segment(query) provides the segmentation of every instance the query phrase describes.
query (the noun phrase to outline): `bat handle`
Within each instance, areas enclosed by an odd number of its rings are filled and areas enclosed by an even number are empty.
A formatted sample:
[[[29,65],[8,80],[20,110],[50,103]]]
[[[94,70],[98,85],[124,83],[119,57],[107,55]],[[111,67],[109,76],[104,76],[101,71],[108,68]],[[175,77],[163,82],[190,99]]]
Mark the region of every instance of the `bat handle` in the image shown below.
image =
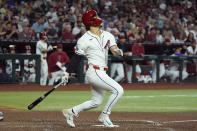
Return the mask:
[[[32,104],[28,106],[28,110],[30,110],[35,106]]]

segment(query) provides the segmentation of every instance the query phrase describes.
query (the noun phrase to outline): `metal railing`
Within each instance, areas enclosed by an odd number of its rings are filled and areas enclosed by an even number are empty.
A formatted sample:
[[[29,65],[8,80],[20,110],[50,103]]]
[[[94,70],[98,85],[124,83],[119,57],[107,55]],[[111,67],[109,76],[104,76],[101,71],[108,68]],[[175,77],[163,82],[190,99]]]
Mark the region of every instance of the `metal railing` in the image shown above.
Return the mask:
[[[147,55],[143,56],[145,57],[135,56],[127,56],[121,57],[109,56],[108,62],[108,66],[110,67],[111,62],[120,61],[132,61],[132,65],[133,70],[132,79],[133,82],[136,82],[136,62],[145,60],[148,61],[155,60],[156,64],[156,81],[158,82],[160,81],[159,76],[160,71],[160,67],[159,65],[161,60],[173,60],[178,62],[179,64],[179,80],[182,81],[182,77],[183,63],[184,61],[197,60],[197,56],[165,56]],[[34,59],[36,62],[36,83],[40,83],[40,70],[41,60],[40,55],[33,54],[29,55],[23,54],[0,54],[0,60],[12,60],[12,82],[16,82],[16,71],[15,73],[16,65],[15,61],[17,58],[20,62],[21,68],[21,76],[25,75],[24,74],[24,60],[27,59]],[[80,65],[77,72],[78,76],[78,82],[83,83],[85,75],[84,72],[85,59],[87,62],[87,60],[84,56],[84,59],[79,63]],[[110,70],[111,69],[109,69],[108,73],[109,75]]]
[[[144,61],[142,60],[148,61],[155,60],[156,64],[156,82],[160,82],[159,76],[160,72],[160,61],[163,60],[173,60],[178,62],[180,66],[179,69],[179,81],[182,81],[183,61],[197,60],[197,56],[166,56],[150,55],[145,55],[144,57],[138,56],[129,56],[117,57],[110,55],[108,61],[108,66],[109,68],[111,63],[111,62],[122,61],[132,61],[132,65],[133,70],[132,75],[132,82],[136,82],[137,81],[136,76],[136,62],[139,61]],[[84,81],[85,74],[84,73],[83,67],[84,65],[84,61],[88,59],[85,58],[85,56],[83,60],[80,64],[81,66],[79,72],[78,70],[79,81],[82,82]],[[107,73],[110,74],[110,67],[108,71]]]
[[[41,59],[40,55],[34,54],[29,55],[23,54],[0,54],[0,60],[12,60],[12,75],[11,75],[12,77],[11,78],[12,82],[16,82],[16,61],[14,60],[18,59],[20,61],[21,71],[21,76],[25,75],[24,74],[24,64],[23,64],[25,59],[33,59],[35,60],[36,74],[36,83],[40,83],[40,73]]]

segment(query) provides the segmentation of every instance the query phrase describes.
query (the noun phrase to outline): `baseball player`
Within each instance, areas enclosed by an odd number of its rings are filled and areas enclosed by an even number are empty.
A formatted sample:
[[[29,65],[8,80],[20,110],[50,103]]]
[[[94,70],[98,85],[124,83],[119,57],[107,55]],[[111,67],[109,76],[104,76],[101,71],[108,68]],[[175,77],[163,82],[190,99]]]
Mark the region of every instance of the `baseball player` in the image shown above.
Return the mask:
[[[186,51],[186,55],[191,56],[197,56],[197,51],[196,40],[194,40],[190,43],[192,44],[188,47],[187,47]],[[197,72],[197,60],[195,60],[197,59],[193,60],[196,64],[196,74]]]
[[[144,46],[143,47],[141,39],[138,39],[136,42],[136,44],[132,46],[131,51],[132,49],[132,55],[137,56],[141,56],[143,57],[145,53]],[[131,83],[132,73],[132,67],[133,69],[132,64],[128,64],[126,65],[127,73],[127,77],[128,83]],[[139,62],[137,62],[136,67],[136,77],[138,81],[141,81],[140,77],[141,73],[142,72],[140,67]]]
[[[124,69],[123,62],[121,61],[114,61],[116,62],[112,62],[111,65],[111,73],[110,71],[111,75],[110,73],[111,78],[114,78],[115,81],[119,82],[125,77],[124,73]],[[123,48],[125,44],[126,40],[125,36],[120,36],[119,38],[120,40],[118,46],[120,49],[124,49]],[[116,74],[117,71],[117,76]]]
[[[177,61],[171,60],[169,67],[168,71],[167,69],[166,71],[166,75],[169,76],[172,83],[175,82],[176,82],[176,81],[179,76],[179,63]],[[183,80],[187,78],[188,76],[186,62],[183,63],[182,79]],[[181,48],[177,48],[175,51],[175,53],[170,56],[181,56],[185,55],[181,53]]]
[[[39,54],[41,57],[41,72],[40,85],[45,86],[47,81],[48,75],[48,65],[46,60],[47,56],[47,52],[53,49],[51,45],[49,47],[46,42],[47,38],[47,36],[46,32],[41,32],[40,35],[40,39],[37,43],[36,48],[36,54]]]
[[[12,60],[6,60],[6,72],[10,77],[12,74]],[[15,72],[16,70],[16,76],[18,79],[20,75],[20,71],[21,65],[20,67],[20,62],[17,58],[15,61],[16,67]],[[16,53],[15,49],[15,45],[9,45],[10,53],[11,54],[15,54]]]
[[[102,21],[102,19],[98,16],[96,11],[95,10],[91,10],[87,12],[82,16],[82,18],[83,22],[86,27],[87,31],[78,41],[76,46],[75,47],[75,51],[76,55],[72,58],[70,63],[67,68],[67,72],[68,71],[72,70],[73,66],[75,66],[79,63],[73,60],[79,59],[80,60],[81,55],[83,55],[87,57],[88,61],[86,76],[90,85],[91,85],[92,93],[92,99],[69,109],[65,109],[62,111],[67,121],[67,124],[72,127],[76,127],[73,121],[73,117],[78,115],[81,111],[87,110],[101,106],[106,91],[112,92],[111,93],[111,95],[110,95],[106,104],[102,112],[99,117],[99,121],[103,123],[106,127],[114,127],[114,126],[109,117],[112,108],[120,98],[123,94],[123,88],[114,80],[108,76],[106,72],[108,68],[107,66],[108,58],[108,50],[110,50],[114,56],[123,56],[123,52],[118,48],[114,37],[111,33],[104,31],[100,29]],[[65,73],[62,78],[62,81],[66,79],[67,81],[68,77],[67,73]]]
[[[65,66],[70,60],[67,54],[65,54],[67,53],[63,51],[63,45],[61,44],[57,44],[57,48],[55,53],[54,51],[49,57],[48,60],[49,70],[48,68],[49,76],[49,81],[48,85],[53,85],[55,80],[59,78],[61,78],[61,77],[66,70]]]
[[[171,46],[170,41],[169,39],[165,39],[165,41],[163,45],[161,47],[158,53],[158,55],[160,55],[164,56],[168,55],[168,56],[173,54],[173,51]],[[164,76],[166,72],[165,66],[163,60],[161,61],[160,62],[159,67],[160,65],[159,78],[160,78]],[[153,83],[157,82],[156,81],[156,63],[154,59],[152,62],[153,67],[152,65],[153,69],[153,77],[152,75]]]
[[[23,81],[26,82],[35,82],[36,73],[35,72],[35,60],[33,59],[25,59],[24,62],[24,74]],[[25,48],[26,51],[25,52],[26,55],[31,55],[31,46],[30,45],[26,45]]]

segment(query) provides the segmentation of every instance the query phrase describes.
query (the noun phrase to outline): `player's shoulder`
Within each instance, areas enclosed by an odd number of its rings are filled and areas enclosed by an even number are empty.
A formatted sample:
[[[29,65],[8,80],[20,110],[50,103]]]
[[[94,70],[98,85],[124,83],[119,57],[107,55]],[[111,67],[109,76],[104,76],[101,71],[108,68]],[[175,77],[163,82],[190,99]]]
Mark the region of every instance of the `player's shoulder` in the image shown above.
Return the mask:
[[[38,43],[36,44],[41,44],[46,43],[40,40],[36,42]]]
[[[81,36],[78,40],[77,43],[82,43],[88,39],[88,36],[87,32]]]
[[[66,55],[68,54],[66,52],[62,51],[61,55],[67,56]]]
[[[57,54],[56,52],[52,52],[49,56],[50,57],[48,58],[53,57]]]
[[[111,33],[107,31],[103,30],[102,29],[102,33],[105,35],[112,37],[113,37],[115,36]]]

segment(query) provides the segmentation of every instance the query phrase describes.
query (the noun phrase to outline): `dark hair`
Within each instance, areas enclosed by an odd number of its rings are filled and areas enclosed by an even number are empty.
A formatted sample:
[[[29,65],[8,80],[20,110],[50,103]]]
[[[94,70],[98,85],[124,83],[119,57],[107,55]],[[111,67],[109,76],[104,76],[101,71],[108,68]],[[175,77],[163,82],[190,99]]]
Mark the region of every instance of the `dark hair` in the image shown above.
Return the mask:
[[[90,30],[90,26],[87,26],[85,27],[87,31]]]

